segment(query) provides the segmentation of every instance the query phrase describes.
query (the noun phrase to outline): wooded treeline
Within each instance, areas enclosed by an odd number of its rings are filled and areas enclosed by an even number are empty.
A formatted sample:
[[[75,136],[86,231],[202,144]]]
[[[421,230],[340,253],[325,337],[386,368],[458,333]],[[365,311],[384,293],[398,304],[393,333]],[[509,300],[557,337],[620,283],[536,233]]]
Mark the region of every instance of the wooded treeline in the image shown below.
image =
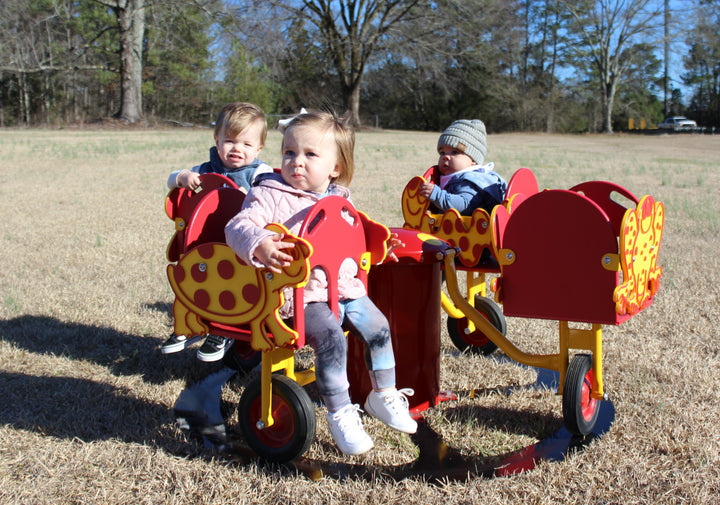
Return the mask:
[[[124,0],[4,0],[0,5],[0,126],[55,126],[90,122],[112,117],[131,123],[208,125],[225,102],[239,100],[256,102],[269,114],[290,114],[303,106],[350,110],[359,123],[387,128],[441,130],[456,118],[482,118],[491,131],[593,132],[626,129],[629,119],[653,126],[667,114],[687,114],[701,125],[720,127],[720,0]]]

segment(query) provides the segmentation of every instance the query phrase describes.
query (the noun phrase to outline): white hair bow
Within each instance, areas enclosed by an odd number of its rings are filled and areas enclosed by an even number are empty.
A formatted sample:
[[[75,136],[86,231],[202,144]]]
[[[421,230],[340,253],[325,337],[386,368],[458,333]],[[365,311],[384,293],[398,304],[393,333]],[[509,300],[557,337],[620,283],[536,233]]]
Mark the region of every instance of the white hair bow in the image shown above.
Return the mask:
[[[278,120],[278,127],[277,125],[278,130],[279,130],[284,133],[285,130],[291,121],[296,117],[301,114],[307,113],[307,110],[303,107],[298,114],[292,116],[285,119]]]

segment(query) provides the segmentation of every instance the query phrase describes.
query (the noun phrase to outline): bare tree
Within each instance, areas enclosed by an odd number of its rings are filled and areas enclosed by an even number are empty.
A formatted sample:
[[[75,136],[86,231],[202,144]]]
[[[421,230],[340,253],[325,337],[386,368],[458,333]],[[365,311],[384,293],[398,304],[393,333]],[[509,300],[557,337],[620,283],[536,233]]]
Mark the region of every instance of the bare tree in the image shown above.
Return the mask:
[[[664,5],[663,9],[664,11],[663,22],[664,36],[663,40],[664,48],[664,56],[663,60],[664,64],[663,77],[663,91],[664,115],[669,116],[669,101],[668,97],[669,83],[669,54],[670,36],[669,32],[670,18],[670,13],[669,0],[664,0]]]
[[[14,77],[17,88],[19,119],[28,126],[32,121],[31,99],[34,92],[33,83],[43,83],[42,74],[47,72],[68,70],[67,52],[63,46],[56,38],[57,33],[56,28],[62,18],[59,5],[52,5],[46,10],[28,9],[24,2],[7,1],[0,4],[0,70]]]
[[[345,107],[351,111],[354,123],[359,124],[360,112],[360,85],[368,61],[381,44],[384,37],[392,27],[407,17],[411,10],[421,0],[305,0],[298,2],[286,0],[273,0],[260,2],[265,5],[269,4],[286,12],[296,21],[302,20],[314,28],[337,76]]]
[[[544,130],[549,133],[554,132],[556,120],[556,108],[562,108],[561,97],[564,90],[557,76],[558,69],[567,64],[568,42],[565,34],[569,16],[566,10],[560,7],[558,0],[534,0],[532,4],[529,30],[534,31],[534,38],[530,39],[531,46],[528,52],[531,57],[531,68],[535,86],[540,95],[536,97],[530,97],[532,110],[536,113],[541,112],[540,118],[544,121]],[[540,124],[535,124],[535,128],[540,128]]]
[[[642,36],[645,41],[654,39],[660,18],[661,8],[656,0],[592,0],[594,1],[571,2],[562,2],[576,20],[575,31],[581,39],[581,50],[588,59],[591,66],[597,71],[601,92],[602,124],[603,132],[612,133],[612,112],[618,84],[638,53],[636,44]]]
[[[117,18],[120,31],[121,83],[121,96],[120,109],[117,113],[117,117],[130,123],[134,123],[143,120],[142,91],[142,61],[143,41],[145,33],[145,0],[93,0],[113,10]]]

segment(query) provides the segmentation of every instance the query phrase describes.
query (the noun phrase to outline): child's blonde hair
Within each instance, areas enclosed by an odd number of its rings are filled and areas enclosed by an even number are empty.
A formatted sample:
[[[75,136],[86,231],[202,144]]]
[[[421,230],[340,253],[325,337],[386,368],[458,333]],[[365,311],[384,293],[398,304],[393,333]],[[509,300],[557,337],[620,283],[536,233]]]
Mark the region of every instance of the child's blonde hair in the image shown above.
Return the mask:
[[[332,131],[337,148],[338,156],[337,164],[339,169],[339,175],[331,181],[347,186],[349,185],[354,174],[354,147],[355,139],[354,130],[350,123],[350,115],[347,113],[341,117],[330,112],[318,111],[313,111],[300,114],[292,119],[285,129],[286,134],[291,128],[298,126],[311,126],[326,130]],[[284,149],[284,139],[281,148],[281,153]]]
[[[226,105],[219,113],[215,124],[214,134],[216,141],[224,131],[227,138],[234,138],[235,137],[253,123],[257,121],[262,121],[263,127],[261,133],[261,148],[265,145],[267,134],[267,122],[265,114],[263,110],[255,104],[243,102],[234,102]]]

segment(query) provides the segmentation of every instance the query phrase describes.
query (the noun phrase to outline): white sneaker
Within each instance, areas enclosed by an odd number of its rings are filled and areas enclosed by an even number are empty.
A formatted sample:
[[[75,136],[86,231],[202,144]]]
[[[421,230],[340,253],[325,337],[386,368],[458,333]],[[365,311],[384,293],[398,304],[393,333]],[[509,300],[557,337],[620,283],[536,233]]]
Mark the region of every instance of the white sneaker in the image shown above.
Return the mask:
[[[409,415],[409,405],[406,396],[412,396],[415,391],[409,388],[399,390],[393,389],[392,391],[382,392],[371,391],[366,400],[364,406],[366,411],[392,428],[399,431],[412,434],[417,431],[417,422]]]
[[[327,414],[327,418],[330,432],[339,449],[344,453],[350,455],[357,455],[362,454],[370,450],[374,445],[372,440],[367,434],[363,428],[359,413],[360,409],[358,405],[348,405],[336,412]]]

